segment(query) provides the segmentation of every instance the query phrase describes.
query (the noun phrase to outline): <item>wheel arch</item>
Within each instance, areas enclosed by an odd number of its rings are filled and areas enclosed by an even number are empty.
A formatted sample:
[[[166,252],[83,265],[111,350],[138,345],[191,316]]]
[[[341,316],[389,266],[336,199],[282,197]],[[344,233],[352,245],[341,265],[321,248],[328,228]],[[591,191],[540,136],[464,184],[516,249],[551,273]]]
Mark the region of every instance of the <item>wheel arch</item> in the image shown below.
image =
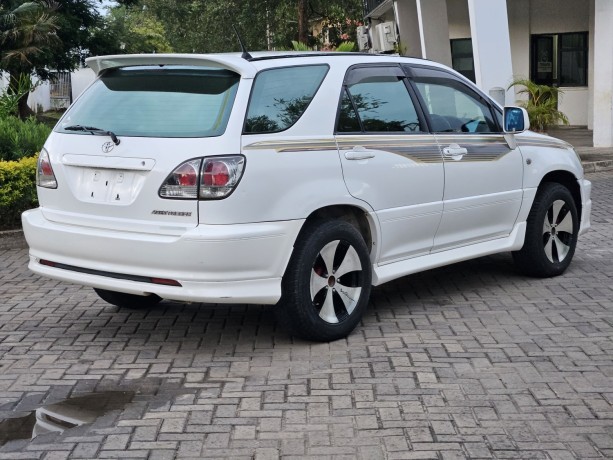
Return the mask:
[[[539,188],[545,183],[549,182],[558,183],[566,187],[570,191],[575,203],[577,210],[579,220],[581,221],[582,213],[582,207],[581,190],[576,176],[571,172],[564,170],[556,170],[549,172],[544,176],[539,184]]]
[[[343,204],[325,206],[313,211],[306,219],[299,233],[297,238],[300,238],[305,228],[313,221],[327,219],[334,219],[343,220],[353,225],[361,234],[372,256],[378,233],[375,222],[368,211],[355,205]]]

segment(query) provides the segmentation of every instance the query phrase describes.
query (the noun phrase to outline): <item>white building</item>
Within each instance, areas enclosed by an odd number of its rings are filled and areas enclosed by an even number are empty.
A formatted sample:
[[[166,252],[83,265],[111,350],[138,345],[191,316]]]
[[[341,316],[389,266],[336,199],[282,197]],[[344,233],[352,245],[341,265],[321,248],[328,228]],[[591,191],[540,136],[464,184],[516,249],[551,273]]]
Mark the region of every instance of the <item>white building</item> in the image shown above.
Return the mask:
[[[563,91],[558,108],[567,115],[571,125],[584,125],[593,130],[594,147],[613,147],[613,0],[365,0],[366,13],[370,23],[371,45],[374,51],[398,50],[401,54],[429,59],[447,64],[472,79],[487,93],[496,88],[506,88],[513,79],[519,77],[528,78],[536,82],[558,86]],[[515,104],[516,97],[512,89],[506,91],[506,104]]]
[[[28,104],[33,111],[37,112],[41,112],[58,109],[67,108],[74,99],[94,80],[95,76],[94,72],[88,68],[80,68],[70,73],[68,72],[55,72],[55,78],[49,81],[38,83],[36,89],[28,96]],[[8,86],[8,74],[5,73],[0,76],[0,93]]]

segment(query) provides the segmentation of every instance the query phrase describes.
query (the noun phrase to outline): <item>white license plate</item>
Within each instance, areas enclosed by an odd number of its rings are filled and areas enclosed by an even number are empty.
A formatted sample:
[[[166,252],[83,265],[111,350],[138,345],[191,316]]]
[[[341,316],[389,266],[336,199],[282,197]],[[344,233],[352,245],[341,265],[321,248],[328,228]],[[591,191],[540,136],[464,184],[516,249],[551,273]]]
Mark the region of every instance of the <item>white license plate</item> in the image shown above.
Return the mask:
[[[85,201],[100,202],[122,204],[128,204],[132,202],[141,182],[142,176],[132,171],[104,169],[86,168],[82,177],[82,182],[79,187],[79,198]]]

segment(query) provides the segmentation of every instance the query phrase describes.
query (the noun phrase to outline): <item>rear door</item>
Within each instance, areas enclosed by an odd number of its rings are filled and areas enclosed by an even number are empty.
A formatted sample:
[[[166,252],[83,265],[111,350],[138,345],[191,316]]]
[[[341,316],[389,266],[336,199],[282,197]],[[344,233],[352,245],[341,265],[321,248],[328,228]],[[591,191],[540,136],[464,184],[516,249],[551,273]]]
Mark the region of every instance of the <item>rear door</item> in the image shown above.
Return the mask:
[[[57,190],[39,189],[42,211],[49,220],[99,228],[158,233],[178,234],[198,224],[198,187],[197,178],[201,159],[204,155],[237,153],[240,149],[240,136],[224,136],[232,116],[237,116],[236,126],[240,128],[240,114],[232,114],[232,108],[239,86],[240,76],[231,70],[191,66],[133,66],[106,71],[75,103],[58,124],[46,145],[58,182]],[[107,130],[117,136],[115,142]]]
[[[434,241],[433,250],[439,250],[505,236],[512,231],[522,202],[523,162],[520,150],[510,148],[503,135],[499,121],[490,102],[458,77],[441,69],[417,66],[412,66],[413,82],[443,155],[445,172],[444,207],[442,219]]]
[[[386,263],[428,253],[433,243],[433,237],[441,219],[444,178],[442,158],[434,136],[428,133],[426,123],[415,102],[415,94],[408,84],[404,73],[400,67],[391,65],[381,66],[355,66],[346,73],[336,130],[336,135],[344,177],[348,190],[353,196],[366,202],[374,209],[381,225],[381,234],[379,263]]]

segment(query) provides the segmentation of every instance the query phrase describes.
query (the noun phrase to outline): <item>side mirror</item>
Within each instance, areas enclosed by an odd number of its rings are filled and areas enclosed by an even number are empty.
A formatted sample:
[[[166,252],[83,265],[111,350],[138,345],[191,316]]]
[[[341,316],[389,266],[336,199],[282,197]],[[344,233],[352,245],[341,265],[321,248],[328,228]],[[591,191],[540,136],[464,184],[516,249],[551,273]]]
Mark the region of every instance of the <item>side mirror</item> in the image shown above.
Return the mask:
[[[510,106],[512,107],[504,107],[503,117],[504,121],[504,133],[520,133],[530,128],[530,123],[527,111],[523,108]]]

